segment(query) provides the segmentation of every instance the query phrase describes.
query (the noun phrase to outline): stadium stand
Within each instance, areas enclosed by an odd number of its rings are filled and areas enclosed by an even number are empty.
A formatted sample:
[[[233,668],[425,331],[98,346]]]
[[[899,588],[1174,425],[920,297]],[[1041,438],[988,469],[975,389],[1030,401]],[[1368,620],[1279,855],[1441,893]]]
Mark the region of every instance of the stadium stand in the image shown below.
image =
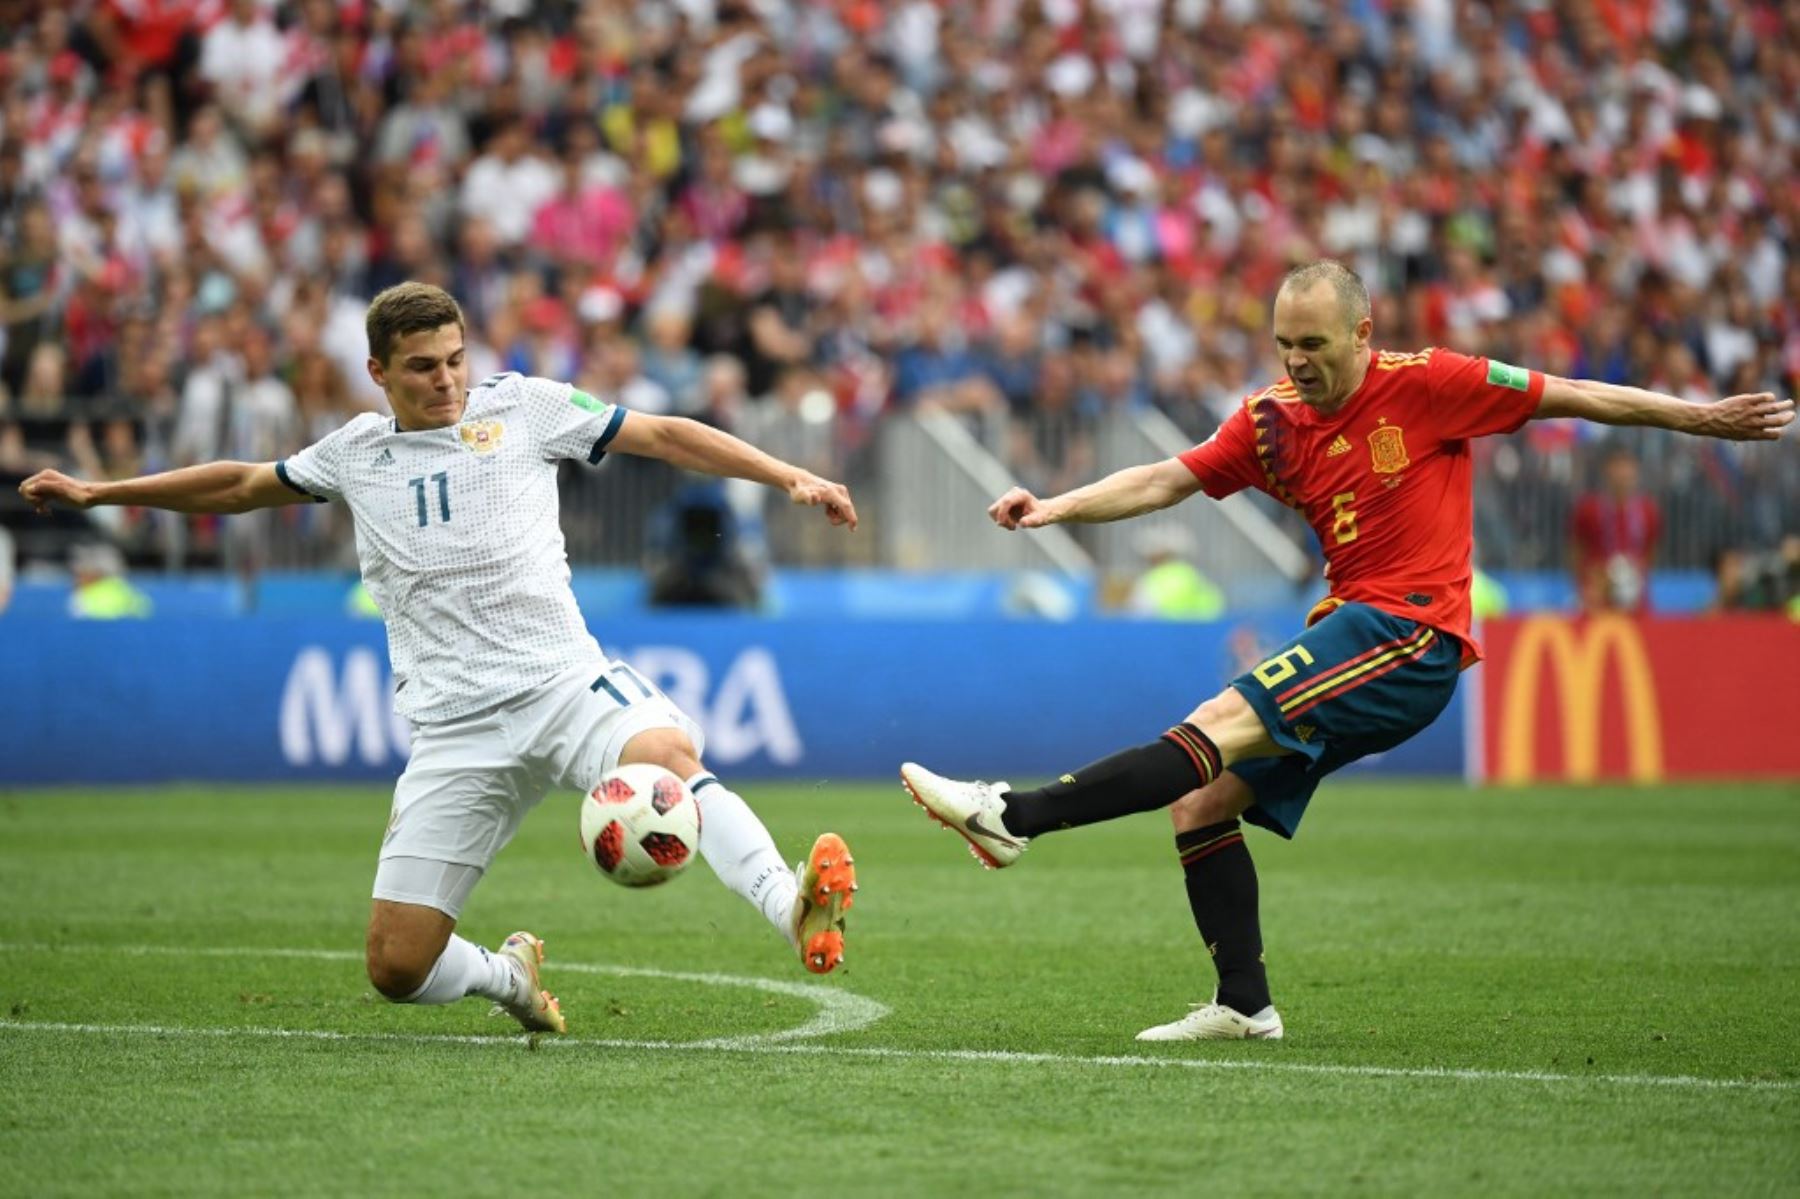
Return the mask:
[[[362,307],[377,288],[410,277],[450,286],[466,306],[474,375],[507,368],[550,375],[744,431],[863,486],[880,480],[882,431],[895,414],[951,412],[1014,477],[1059,487],[1092,471],[1108,424],[1154,408],[1192,440],[1278,368],[1264,332],[1271,285],[1291,262],[1329,253],[1369,280],[1386,345],[1438,345],[1692,396],[1800,388],[1799,10],[1752,0],[1695,4],[1193,0],[495,2],[84,0],[24,6],[0,50],[0,493],[24,563],[64,560],[71,541],[105,534],[140,567],[342,565],[349,548],[341,512],[295,508],[236,523],[125,512],[103,528],[31,525],[15,501],[16,478],[48,463],[103,477],[214,457],[279,457],[380,399],[363,372]],[[1664,519],[1656,564],[1681,570],[1773,552],[1800,523],[1800,452],[1646,437],[1630,443]],[[1602,447],[1557,422],[1480,444],[1478,539],[1488,569],[1567,571],[1574,499],[1596,482]],[[577,562],[638,562],[652,515],[680,483],[613,468],[569,481],[564,518]],[[893,546],[795,536],[773,518],[766,539],[778,564],[843,564],[846,552],[898,564]]]

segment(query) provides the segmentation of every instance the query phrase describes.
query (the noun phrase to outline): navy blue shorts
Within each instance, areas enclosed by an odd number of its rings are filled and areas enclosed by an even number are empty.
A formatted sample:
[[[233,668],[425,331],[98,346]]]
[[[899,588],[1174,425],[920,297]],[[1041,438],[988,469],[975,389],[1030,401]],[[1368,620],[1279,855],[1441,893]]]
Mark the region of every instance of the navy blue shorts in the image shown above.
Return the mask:
[[[1357,602],[1337,607],[1275,654],[1231,683],[1258,713],[1273,740],[1292,752],[1285,756],[1240,760],[1228,768],[1251,785],[1256,801],[1243,818],[1291,839],[1317,786],[1325,776],[1364,756],[1394,748],[1430,724],[1450,702],[1461,669],[1462,645],[1457,639],[1430,627]]]

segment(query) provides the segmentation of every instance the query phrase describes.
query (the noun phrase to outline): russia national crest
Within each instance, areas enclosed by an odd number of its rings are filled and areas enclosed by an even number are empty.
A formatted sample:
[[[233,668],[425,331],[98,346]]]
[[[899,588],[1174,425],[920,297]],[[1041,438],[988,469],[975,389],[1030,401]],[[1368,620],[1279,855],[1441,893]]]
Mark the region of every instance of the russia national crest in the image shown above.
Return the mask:
[[[484,420],[465,423],[459,426],[459,435],[465,448],[478,455],[487,455],[500,447],[505,427],[502,422],[494,420]]]

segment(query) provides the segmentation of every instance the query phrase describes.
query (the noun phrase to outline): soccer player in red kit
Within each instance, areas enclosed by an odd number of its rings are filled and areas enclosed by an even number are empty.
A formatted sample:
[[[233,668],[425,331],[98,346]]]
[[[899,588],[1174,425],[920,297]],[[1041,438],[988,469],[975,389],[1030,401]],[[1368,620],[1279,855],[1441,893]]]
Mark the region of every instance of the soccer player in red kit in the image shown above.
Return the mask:
[[[1240,818],[1292,838],[1321,778],[1350,762],[1401,743],[1431,723],[1450,701],[1459,673],[1481,657],[1471,631],[1472,437],[1513,431],[1532,418],[1574,417],[1611,425],[1649,426],[1732,440],[1773,440],[1793,419],[1794,403],[1765,393],[1733,396],[1705,406],[1634,388],[1557,377],[1441,348],[1403,354],[1372,350],[1370,301],[1360,278],[1336,262],[1320,261],[1289,271],[1275,299],[1272,330],[1287,378],[1250,396],[1207,442],[1173,459],[1128,469],[1048,500],[1016,487],[991,505],[989,516],[1006,530],[1124,519],[1168,507],[1202,490],[1215,500],[1254,487],[1301,511],[1323,546],[1330,594],[1309,613],[1306,630],[1153,742],[1124,750],[1033,790],[944,778],[909,762],[901,779],[932,816],[962,834],[977,857],[991,868],[1011,865],[1036,835],[1170,806],[1192,913],[1219,975],[1215,996],[1179,1020],[1141,1031],[1139,1040],[1278,1038],[1284,1032],[1264,972],[1255,869],[1240,827]]]

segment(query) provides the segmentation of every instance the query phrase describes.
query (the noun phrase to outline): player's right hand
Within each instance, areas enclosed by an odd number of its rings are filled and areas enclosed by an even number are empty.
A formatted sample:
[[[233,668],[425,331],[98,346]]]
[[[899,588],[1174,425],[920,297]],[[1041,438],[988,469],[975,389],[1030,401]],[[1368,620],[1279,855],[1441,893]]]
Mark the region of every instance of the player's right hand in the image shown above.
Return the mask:
[[[19,490],[22,497],[40,514],[47,514],[53,502],[77,509],[87,509],[94,505],[92,485],[52,470],[44,470],[33,475],[20,484]]]
[[[835,526],[847,525],[853,532],[857,527],[858,518],[848,490],[844,485],[824,479],[809,472],[803,472],[789,487],[790,498],[795,503],[823,508],[831,524]]]
[[[1038,498],[1024,488],[1014,487],[992,504],[988,510],[989,517],[1000,527],[1010,530],[1041,527],[1053,522],[1048,509]]]

